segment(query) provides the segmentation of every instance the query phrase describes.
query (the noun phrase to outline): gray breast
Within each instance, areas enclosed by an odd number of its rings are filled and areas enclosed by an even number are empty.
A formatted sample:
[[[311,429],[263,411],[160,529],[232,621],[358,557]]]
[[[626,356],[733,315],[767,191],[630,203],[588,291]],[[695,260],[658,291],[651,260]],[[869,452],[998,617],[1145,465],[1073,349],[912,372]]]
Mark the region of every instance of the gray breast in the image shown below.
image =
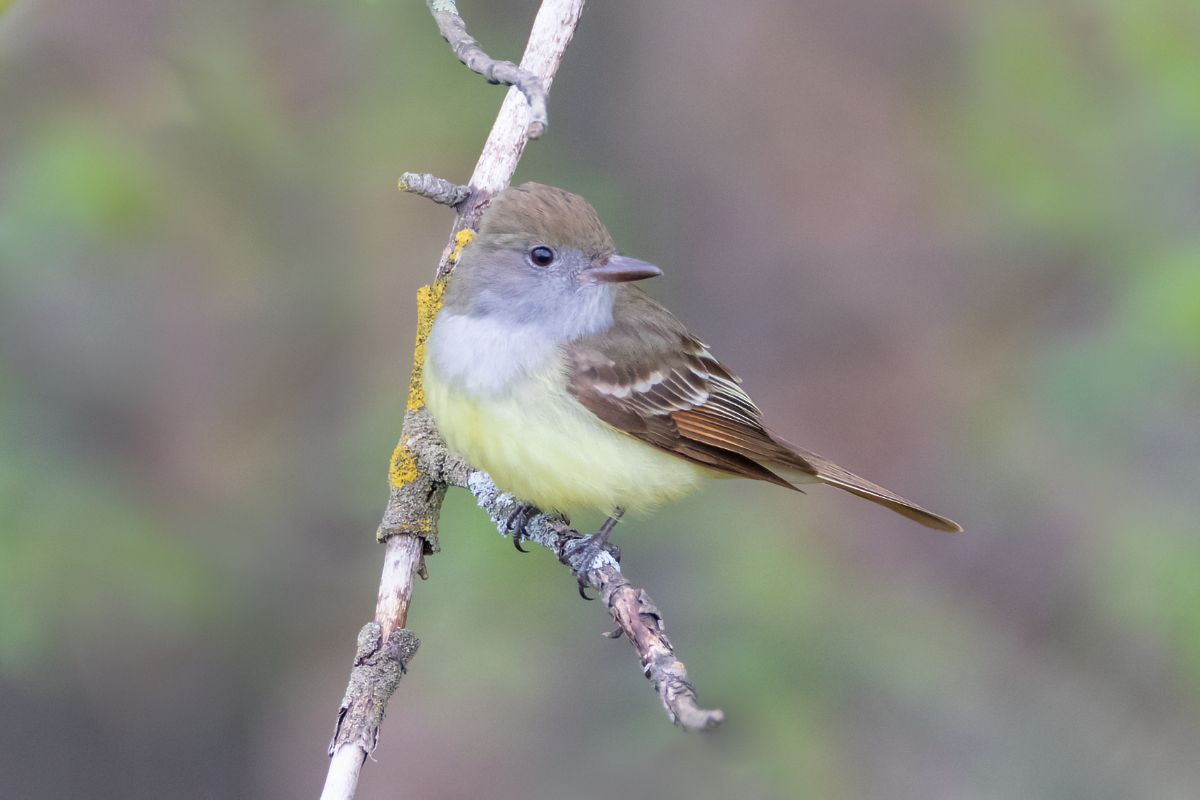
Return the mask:
[[[473,316],[458,314],[444,310],[437,318],[428,343],[428,361],[440,379],[471,395],[494,395],[506,393],[514,383],[545,370],[560,355],[552,333],[534,325],[514,325],[507,321],[488,316]]]

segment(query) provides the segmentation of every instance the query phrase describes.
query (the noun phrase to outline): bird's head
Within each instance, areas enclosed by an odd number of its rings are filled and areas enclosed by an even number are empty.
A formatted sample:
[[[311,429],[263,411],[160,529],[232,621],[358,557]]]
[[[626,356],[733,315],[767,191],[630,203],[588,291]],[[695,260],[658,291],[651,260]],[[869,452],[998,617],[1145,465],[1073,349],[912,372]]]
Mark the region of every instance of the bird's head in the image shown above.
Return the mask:
[[[535,182],[509,188],[496,197],[485,212],[476,238],[465,248],[453,274],[445,305],[457,313],[476,315],[500,315],[515,323],[544,323],[560,329],[567,335],[598,326],[610,317],[614,286],[663,274],[655,265],[618,254],[612,239],[590,204],[580,196]]]

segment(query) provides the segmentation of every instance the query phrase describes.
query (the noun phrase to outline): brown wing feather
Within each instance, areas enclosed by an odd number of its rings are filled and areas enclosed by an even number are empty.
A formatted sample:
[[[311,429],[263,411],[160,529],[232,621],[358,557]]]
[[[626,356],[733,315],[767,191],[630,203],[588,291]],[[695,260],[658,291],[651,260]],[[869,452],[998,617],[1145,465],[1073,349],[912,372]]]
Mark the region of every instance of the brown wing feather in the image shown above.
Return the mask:
[[[779,471],[824,482],[881,505],[929,527],[955,532],[962,529],[955,523],[850,472],[816,454],[794,446],[770,434],[761,422],[761,412],[740,386],[740,380],[727,369],[665,309],[635,287],[624,287],[614,311],[614,324],[609,330],[568,345],[569,389],[578,401],[603,421],[647,443],[714,470],[799,489]]]

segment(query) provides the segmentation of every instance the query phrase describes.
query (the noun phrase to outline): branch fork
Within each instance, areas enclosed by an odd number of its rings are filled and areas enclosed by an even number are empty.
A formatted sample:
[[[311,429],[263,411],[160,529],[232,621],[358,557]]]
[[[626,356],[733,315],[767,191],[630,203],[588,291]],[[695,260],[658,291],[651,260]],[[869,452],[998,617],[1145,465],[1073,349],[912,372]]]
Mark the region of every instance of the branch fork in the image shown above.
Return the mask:
[[[538,513],[528,519],[524,527],[524,538],[549,550],[580,580],[595,590],[618,626],[609,638],[626,637],[639,656],[645,676],[650,680],[672,722],[688,731],[699,731],[714,728],[724,720],[723,711],[700,708],[694,688],[688,679],[686,669],[666,635],[666,625],[661,612],[644,589],[634,586],[623,574],[619,563],[608,550],[580,546],[586,539],[560,515]],[[448,485],[467,488],[503,536],[507,534],[507,521],[523,502],[498,488],[488,475],[448,452],[438,437],[427,412],[422,410],[414,414],[414,430],[433,433],[423,443],[418,459],[420,465]]]
[[[459,61],[471,70],[485,78],[490,83],[516,87],[526,97],[529,107],[528,136],[532,139],[541,138],[548,124],[547,111],[548,84],[537,74],[509,61],[492,59],[467,31],[465,22],[458,11],[455,0],[428,0],[427,4],[442,35]]]
[[[389,468],[389,498],[376,536],[386,549],[374,620],[361,628],[348,687],[341,703],[329,751],[331,758],[322,800],[352,800],[363,763],[377,746],[380,726],[388,702],[420,644],[405,626],[415,575],[425,578],[424,558],[439,551],[438,524],[443,497],[450,486],[468,489],[502,535],[508,535],[508,521],[522,501],[500,490],[489,476],[448,451],[424,406],[422,375],[425,343],[440,305],[445,283],[492,197],[508,185],[529,139],[539,137],[546,127],[546,96],[581,14],[584,0],[542,0],[520,65],[490,58],[469,34],[453,0],[426,0],[438,27],[460,61],[489,81],[511,86],[469,181],[465,186],[429,174],[403,173],[399,188],[455,209],[457,213],[433,283],[418,292],[419,320],[407,412]],[[607,637],[628,639],[671,721],[688,731],[710,730],[724,720],[722,711],[701,709],[683,663],[676,656],[661,613],[646,591],[630,583],[610,550],[583,546],[584,537],[560,515],[537,513],[523,525],[524,538],[550,550],[580,581],[595,590],[617,626]]]

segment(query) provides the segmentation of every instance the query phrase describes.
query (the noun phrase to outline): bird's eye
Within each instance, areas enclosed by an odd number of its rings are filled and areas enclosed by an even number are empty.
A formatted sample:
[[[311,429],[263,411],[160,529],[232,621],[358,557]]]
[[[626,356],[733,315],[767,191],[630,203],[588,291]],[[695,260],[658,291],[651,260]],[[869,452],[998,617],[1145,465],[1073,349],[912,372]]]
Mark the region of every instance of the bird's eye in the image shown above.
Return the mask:
[[[546,267],[553,263],[555,259],[555,252],[550,248],[543,245],[539,245],[534,247],[530,250],[529,257],[532,264],[541,267]]]

